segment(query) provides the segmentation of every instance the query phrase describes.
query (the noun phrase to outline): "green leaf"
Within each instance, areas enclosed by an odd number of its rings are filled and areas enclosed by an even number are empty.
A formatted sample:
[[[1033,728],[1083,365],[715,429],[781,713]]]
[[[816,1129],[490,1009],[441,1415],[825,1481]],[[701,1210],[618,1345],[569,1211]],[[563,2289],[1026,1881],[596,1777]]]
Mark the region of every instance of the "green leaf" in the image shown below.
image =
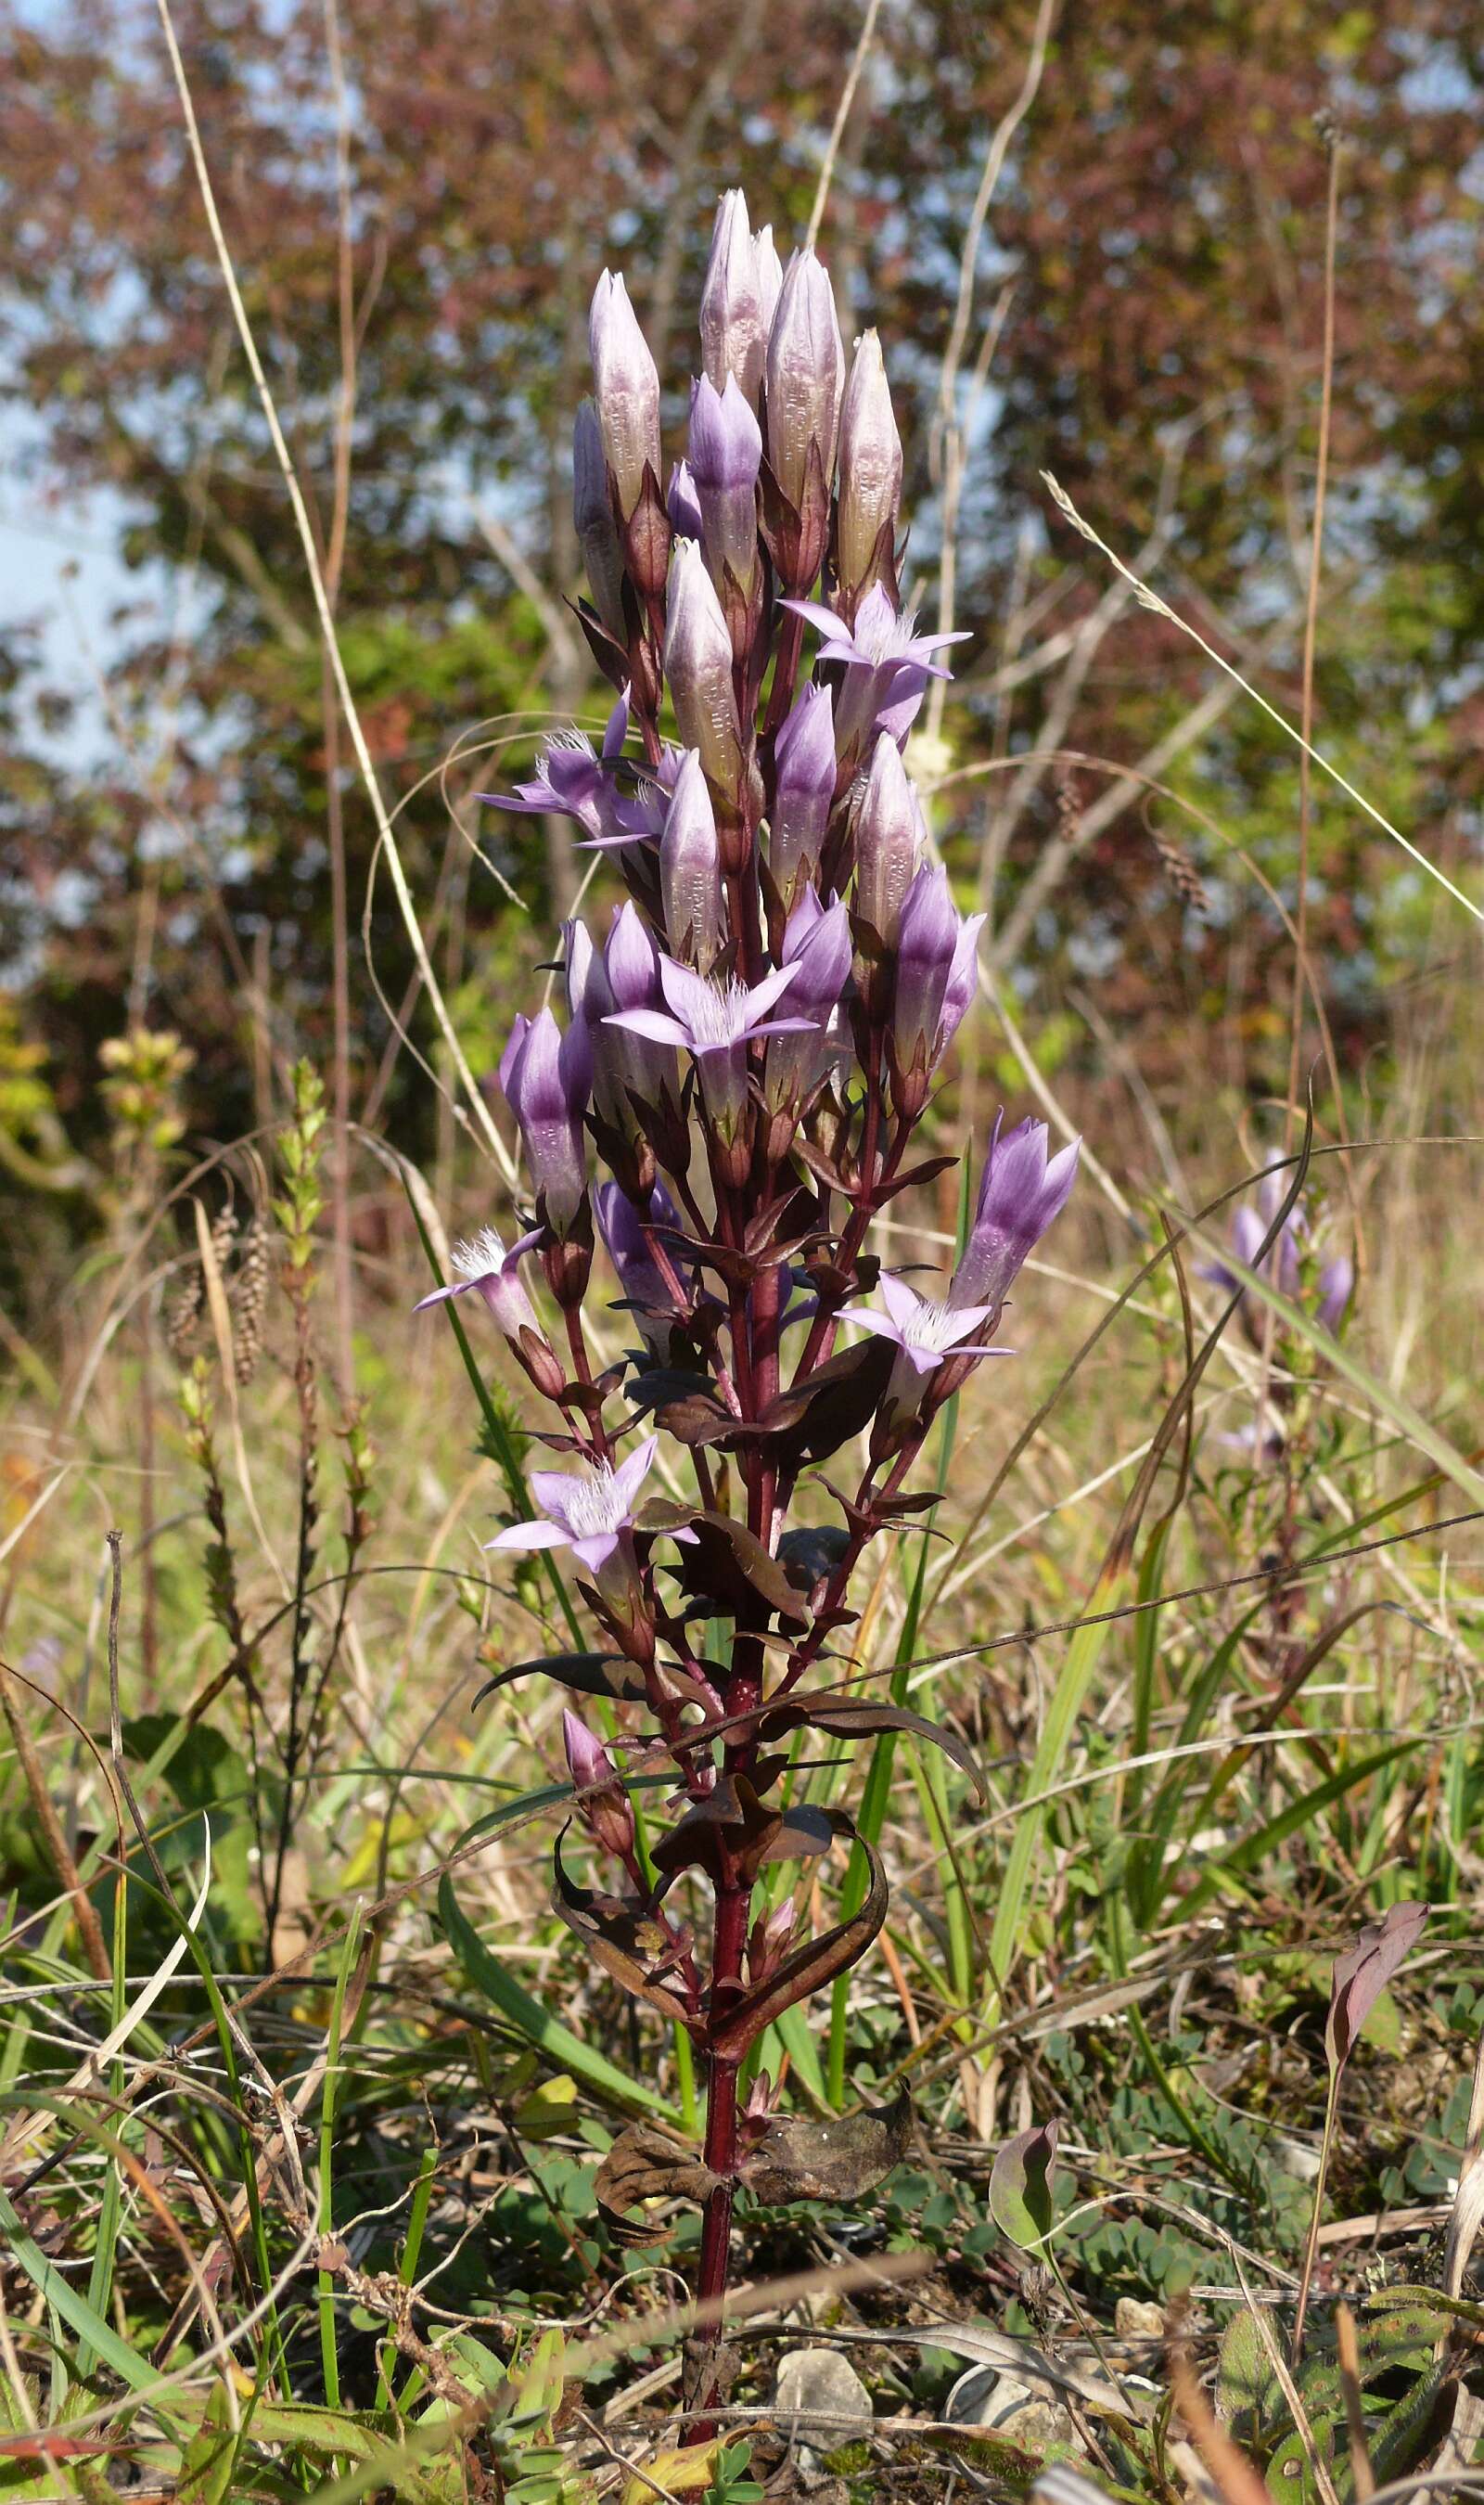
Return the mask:
[[[445,1873],[438,1890],[438,1912],[443,1930],[470,1984],[487,1998],[517,2030],[604,2102],[625,2110],[656,2114],[678,2127],[679,2117],[666,2100],[640,2081],[633,2079],[578,2036],[527,1993],[483,1942],[458,1905],[449,1874]]]
[[[988,2198],[991,2216],[1007,2238],[1024,2251],[1044,2244],[1054,2224],[1053,2175],[1059,2124],[1054,2120],[1045,2126],[1036,2126],[1000,2146],[991,2170]]]

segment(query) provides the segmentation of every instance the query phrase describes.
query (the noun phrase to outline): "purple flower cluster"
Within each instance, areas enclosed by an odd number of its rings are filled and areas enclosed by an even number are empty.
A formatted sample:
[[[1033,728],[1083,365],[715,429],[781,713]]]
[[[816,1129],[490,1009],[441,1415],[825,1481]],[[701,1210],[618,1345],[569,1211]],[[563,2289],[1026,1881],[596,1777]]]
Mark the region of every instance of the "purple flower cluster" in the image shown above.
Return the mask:
[[[530,1470],[531,1516],[499,1532],[494,1547],[569,1559],[604,1650],[565,1657],[572,1687],[644,1705],[677,1774],[683,1813],[641,1868],[619,1767],[575,1714],[565,1730],[576,1818],[621,1871],[609,1934],[589,1899],[557,1901],[610,1968],[645,1996],[689,2028],[709,2067],[703,2294],[721,2285],[738,2150],[737,2064],[762,2027],[862,1951],[871,1924],[796,1940],[795,1908],[752,1923],[751,1894],[762,1861],[817,1854],[844,1826],[767,1803],[785,1758],[767,1741],[810,1716],[810,1673],[840,1624],[860,1556],[916,1502],[904,1486],[942,1403],[984,1361],[1018,1273],[1072,1190],[1077,1146],[1049,1156],[1046,1126],[1027,1120],[989,1139],[962,1258],[937,1287],[880,1269],[874,1221],[945,1160],[912,1158],[976,988],[982,914],[960,912],[903,752],[952,634],[921,634],[897,582],[902,449],[880,342],[868,330],[847,359],[828,271],[808,248],[786,264],[733,192],[716,214],[683,447],[663,489],[660,380],[622,278],[604,272],[591,305],[594,396],[578,414],[573,512],[591,596],[579,612],[594,658],[618,692],[601,747],[561,732],[500,808],[567,814],[624,891],[603,927],[567,924],[560,967],[565,1009],[518,1015],[498,1076],[524,1147],[532,1219],[508,1252],[493,1233],[458,1250],[449,1296],[479,1292],[551,1411],[543,1436],[571,1465]],[[629,1342],[622,1363],[595,1363],[586,1318],[600,1238]],[[707,1881],[716,1908],[709,1960],[666,1900],[684,1871]],[[786,1535],[800,1486],[839,1516],[803,1568]],[[822,1472],[865,1433],[866,1460],[846,1495]],[[556,1323],[540,1321],[522,1265],[542,1273]],[[870,1849],[872,1923],[884,1911],[884,1884]]]

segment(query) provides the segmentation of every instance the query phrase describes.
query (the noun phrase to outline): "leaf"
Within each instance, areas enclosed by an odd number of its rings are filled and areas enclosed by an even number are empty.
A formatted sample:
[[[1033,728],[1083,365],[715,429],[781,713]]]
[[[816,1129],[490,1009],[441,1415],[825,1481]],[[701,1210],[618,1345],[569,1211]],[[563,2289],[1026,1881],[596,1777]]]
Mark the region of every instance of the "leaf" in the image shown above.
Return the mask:
[[[1327,2049],[1332,2071],[1339,2073],[1376,2001],[1417,1943],[1431,1912],[1429,1904],[1408,1902],[1393,1905],[1381,1923],[1363,1927],[1355,1948],[1335,1961],[1326,2034]]]
[[[959,1734],[907,1708],[869,1699],[844,1698],[827,1694],[812,1696],[808,1690],[797,1692],[776,1706],[764,1707],[757,1723],[760,1738],[770,1740],[788,1730],[807,1727],[850,1740],[891,1732],[909,1733],[940,1749],[968,1776],[982,1799],[985,1797],[985,1785],[973,1752]]]
[[[534,1658],[509,1667],[492,1676],[476,1692],[469,1711],[473,1711],[493,1692],[531,1676],[544,1676],[579,1693],[608,1698],[613,1701],[642,1699],[646,1693],[643,1672],[626,1656],[593,1651],[573,1651]]]
[[[562,1859],[561,1843],[568,1830],[564,1827],[554,1850],[553,1905],[604,1970],[626,1990],[673,2021],[694,2030],[695,2022],[681,1993],[658,1980],[658,1963],[674,1956],[671,1937],[639,1899],[604,1896],[585,1888],[569,1877]]]
[[[637,2122],[618,2135],[599,2168],[594,2189],[598,2207],[615,2240],[626,2245],[649,2244],[662,2240],[669,2231],[660,2223],[634,2220],[632,2213],[640,2202],[658,2199],[705,2203],[717,2180],[691,2143],[682,2142],[651,2125]]]
[[[682,1567],[686,1587],[733,1611],[749,1605],[754,1594],[786,1622],[803,1626],[809,1614],[780,1563],[743,1524],[718,1512],[705,1511],[691,1517],[696,1540],[683,1554]]]
[[[996,2155],[991,2171],[988,2199],[992,2218],[1011,2241],[1024,2251],[1044,2243],[1054,2224],[1053,2177],[1059,2123],[1055,2121],[1034,2127],[1003,2144]]]
[[[740,2058],[769,2023],[857,1962],[881,1928],[890,1897],[884,1868],[873,1846],[863,1837],[856,1838],[868,1861],[871,1882],[860,1910],[817,1938],[799,1944],[761,1985],[733,2003],[707,2030],[703,2039],[708,2049],[729,2059]]]
[[[694,2495],[714,2487],[719,2448],[717,2441],[702,2446],[666,2451],[652,2455],[638,2467],[622,2491],[621,2505],[655,2505],[658,2497]]]
[[[669,2121],[679,2120],[662,2098],[640,2080],[631,2078],[528,1994],[483,1943],[458,1905],[449,1873],[439,1882],[438,1910],[442,1930],[470,1984],[479,1991],[527,2040],[571,2074],[602,2102],[621,2109],[657,2114]]]
[[[890,2106],[816,2121],[796,2114],[776,2117],[742,2164],[741,2179],[762,2204],[777,2206],[799,2199],[849,2205],[863,2199],[902,2161],[913,2135],[914,2112],[910,2095],[905,2090]]]
[[[576,2084],[569,2074],[562,2073],[544,2082],[515,2107],[511,2118],[516,2135],[523,2140],[540,2141],[570,2129],[575,2119]]]
[[[803,1380],[783,1390],[757,1420],[753,1432],[777,1440],[793,1464],[824,1459],[864,1429],[877,1413],[896,1358],[892,1344],[877,1334],[837,1353]]]

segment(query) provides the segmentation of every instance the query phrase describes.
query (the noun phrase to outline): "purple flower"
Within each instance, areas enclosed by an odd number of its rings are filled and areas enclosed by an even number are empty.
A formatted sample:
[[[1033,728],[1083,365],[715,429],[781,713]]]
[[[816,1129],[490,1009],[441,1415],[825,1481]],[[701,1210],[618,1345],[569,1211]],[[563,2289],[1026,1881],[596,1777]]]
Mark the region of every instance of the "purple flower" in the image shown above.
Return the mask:
[[[845,381],[845,356],[828,272],[810,248],[793,254],[785,273],[769,335],[766,364],[768,452],[771,469],[785,497],[798,511],[803,511],[809,486],[811,446],[816,451],[819,482],[827,492],[833,475],[840,406]]]
[[[621,512],[627,521],[641,498],[646,465],[658,484],[660,470],[660,390],[656,368],[627,296],[623,277],[604,270],[592,299],[589,331],[598,413],[606,464],[616,481]]]
[[[655,1260],[644,1231],[646,1219],[651,1229],[678,1229],[679,1215],[664,1186],[657,1182],[649,1194],[647,1208],[641,1211],[615,1182],[599,1184],[594,1196],[598,1226],[619,1283],[622,1297],[635,1309],[635,1319],[646,1346],[661,1357],[669,1350],[671,1320],[678,1311],[673,1290]]]
[[[878,737],[856,822],[854,910],[888,949],[896,942],[903,905],[915,875],[926,836],[920,805],[894,740],[884,731]]]
[[[682,461],[673,465],[667,492],[667,515],[676,538],[700,542],[703,534],[703,520],[694,478],[689,465]]]
[[[769,328],[780,279],[770,228],[755,237],[750,230],[745,196],[740,189],[724,194],[718,205],[701,303],[700,326],[705,372],[718,394],[734,378],[751,407],[756,408],[763,376]]]
[[[1336,1330],[1351,1297],[1354,1286],[1354,1264],[1349,1255],[1341,1253],[1333,1256],[1322,1266],[1319,1276],[1321,1295],[1318,1317],[1323,1326],[1332,1334]]]
[[[420,1313],[438,1302],[477,1292],[506,1337],[517,1341],[525,1328],[542,1337],[538,1319],[519,1276],[520,1259],[539,1241],[538,1230],[523,1234],[507,1252],[497,1230],[486,1227],[469,1239],[455,1244],[450,1256],[450,1266],[459,1276],[420,1300],[413,1310]]]
[[[796,701],[777,731],[775,754],[776,789],[769,824],[768,867],[787,911],[792,908],[802,884],[812,878],[823,849],[837,780],[833,697],[829,687],[810,686]]]
[[[702,536],[708,564],[717,582],[724,584],[727,566],[742,590],[747,590],[755,575],[758,547],[756,493],[762,456],[762,439],[757,418],[734,376],[729,375],[721,392],[705,375],[694,388],[689,428],[689,472],[702,519]]]
[[[1004,1349],[984,1349],[975,1344],[972,1334],[992,1317],[992,1305],[956,1305],[924,1299],[902,1277],[882,1271],[878,1287],[885,1310],[862,1303],[844,1306],[840,1319],[851,1321],[897,1347],[903,1366],[918,1377],[932,1372],[952,1357],[1005,1357],[1014,1353]]]
[[[1285,1194],[1285,1182],[1280,1176],[1266,1176],[1258,1186],[1257,1205],[1239,1204],[1230,1222],[1230,1239],[1235,1258],[1251,1271],[1259,1268],[1262,1243],[1272,1226]],[[1289,1301],[1297,1301],[1304,1292],[1302,1253],[1310,1232],[1309,1217],[1300,1202],[1289,1215],[1261,1265],[1266,1277]],[[1327,1260],[1318,1271],[1316,1316],[1325,1328],[1333,1332],[1343,1315],[1354,1287],[1354,1266],[1348,1254],[1338,1253]],[[1200,1265],[1197,1275],[1228,1291],[1242,1294],[1244,1313],[1251,1319],[1251,1301],[1237,1273],[1218,1261]]]
[[[659,970],[667,1010],[621,1012],[610,1022],[656,1041],[689,1050],[696,1059],[708,1110],[724,1127],[735,1121],[746,1102],[746,1047],[754,1041],[808,1029],[813,1022],[804,1018],[774,1018],[771,1011],[801,971],[798,962],[777,968],[750,988],[735,978],[708,980],[668,957],[662,957]]]
[[[606,1121],[630,1138],[638,1127],[629,1093],[656,1102],[668,1084],[674,1093],[673,1053],[614,1028],[608,1022],[614,1010],[659,1006],[659,955],[653,936],[631,900],[615,910],[601,957],[595,953],[580,923],[565,926],[569,934],[567,955],[569,992],[574,1013],[586,1020],[593,1052],[595,1104]],[[574,967],[581,969],[574,987]]]
[[[684,747],[698,752],[705,770],[718,792],[736,798],[742,779],[742,733],[734,685],[732,639],[700,546],[684,539],[674,543],[670,568],[664,667]]]
[[[634,1852],[636,1834],[634,1812],[606,1748],[572,1711],[563,1711],[564,1748],[572,1782],[579,1796],[576,1806],[578,1818],[602,1848],[627,1862]]]
[[[1048,1160],[1048,1125],[1028,1117],[1002,1136],[1002,1115],[997,1115],[982,1178],[975,1216],[967,1246],[950,1283],[949,1303],[959,1309],[983,1305],[997,1310],[1026,1258],[1064,1206],[1075,1180],[1081,1142],[1075,1142]]]
[[[650,1434],[619,1466],[594,1464],[582,1477],[555,1471],[532,1470],[529,1474],[530,1493],[538,1509],[537,1518],[506,1527],[485,1545],[490,1549],[521,1551],[569,1548],[588,1570],[597,1573],[616,1552],[625,1534],[632,1531],[638,1493],[653,1464],[659,1437]]]
[[[924,864],[915,874],[903,905],[897,940],[897,965],[893,1040],[897,1061],[902,1072],[918,1071],[924,1079],[936,1067],[967,1006],[969,995],[963,991],[962,972],[966,958],[970,963],[985,917],[983,913],[962,920],[952,902],[946,868]],[[959,973],[963,1006],[955,1000],[950,1018],[948,1007],[949,987],[956,970]]]
[[[979,987],[978,941],[986,917],[982,913],[968,917],[962,922],[945,992],[939,1031],[938,1057],[946,1051],[973,1002]]]
[[[967,638],[967,630],[920,636],[915,633],[915,611],[898,613],[883,585],[876,583],[861,602],[851,629],[823,603],[790,598],[781,604],[799,614],[823,636],[818,661],[843,664],[846,673],[836,707],[836,741],[842,759],[864,752],[878,734],[887,732],[899,745],[904,744],[931,678],[948,679],[951,674],[930,657],[940,649]]]
[[[722,876],[714,811],[699,754],[685,752],[674,783],[660,840],[660,873],[667,935],[672,956],[692,960],[706,971],[722,944]]]
[[[558,1236],[565,1236],[586,1197],[587,1185],[583,1118],[592,1085],[592,1048],[585,1017],[575,1017],[564,1035],[549,1007],[543,1007],[534,1021],[519,1013],[499,1069],[500,1083],[520,1127],[539,1211]]]
[[[785,927],[780,954],[782,964],[795,970],[788,996],[789,1012],[806,1024],[805,1031],[771,1041],[767,1057],[763,1096],[771,1109],[798,1108],[818,1084],[834,1057],[848,1047],[842,1039],[842,1006],[850,973],[852,945],[846,909],[839,899],[824,908],[812,887],[805,887]]]
[[[841,418],[838,538],[838,571],[842,588],[854,599],[879,576],[878,550],[883,530],[894,536],[902,485],[903,454],[877,332],[869,329],[858,340],[843,403]]]
[[[612,774],[626,743],[630,715],[627,688],[607,719],[601,754],[596,754],[588,735],[575,728],[552,733],[545,741],[532,781],[517,784],[513,795],[491,793],[476,795],[484,802],[513,813],[564,815],[575,819],[595,846],[607,846],[638,839],[625,822],[625,805],[618,795]]]
[[[590,398],[579,403],[573,431],[573,522],[597,615],[608,634],[621,648],[627,648],[629,632],[623,602],[624,564],[608,488],[607,465],[597,406]]]

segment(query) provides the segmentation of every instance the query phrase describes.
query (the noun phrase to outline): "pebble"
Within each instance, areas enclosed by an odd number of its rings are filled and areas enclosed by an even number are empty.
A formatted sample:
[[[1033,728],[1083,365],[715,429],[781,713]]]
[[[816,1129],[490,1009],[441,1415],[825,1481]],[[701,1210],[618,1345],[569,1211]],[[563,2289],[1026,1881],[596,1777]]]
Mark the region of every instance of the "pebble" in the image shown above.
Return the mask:
[[[778,2366],[774,2402],[781,2428],[805,2451],[822,2458],[868,2435],[875,2418],[870,2395],[859,2377],[840,2349],[803,2348],[785,2354]]]

